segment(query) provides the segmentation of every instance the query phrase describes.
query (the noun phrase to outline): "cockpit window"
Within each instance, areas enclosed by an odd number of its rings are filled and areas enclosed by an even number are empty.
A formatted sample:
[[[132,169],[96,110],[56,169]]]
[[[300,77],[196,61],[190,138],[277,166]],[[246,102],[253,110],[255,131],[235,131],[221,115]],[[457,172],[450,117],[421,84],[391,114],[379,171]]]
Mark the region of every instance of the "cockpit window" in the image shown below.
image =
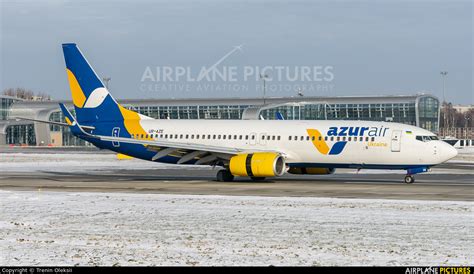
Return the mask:
[[[427,142],[433,140],[438,140],[440,139],[436,136],[418,136],[420,135],[416,136],[416,140],[423,141],[423,142]]]

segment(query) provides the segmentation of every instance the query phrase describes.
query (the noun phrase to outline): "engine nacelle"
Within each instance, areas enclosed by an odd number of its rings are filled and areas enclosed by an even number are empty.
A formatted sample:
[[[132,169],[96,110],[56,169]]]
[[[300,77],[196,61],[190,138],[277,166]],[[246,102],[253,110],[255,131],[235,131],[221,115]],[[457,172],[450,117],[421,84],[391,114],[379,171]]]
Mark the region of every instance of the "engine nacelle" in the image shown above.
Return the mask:
[[[302,174],[319,175],[332,174],[336,171],[335,170],[334,168],[316,168],[312,167],[308,168],[301,167],[303,168],[295,167],[291,167],[288,171],[288,173],[295,174]]]
[[[236,176],[261,177],[271,177],[280,176],[284,174],[285,170],[285,163],[284,158],[280,155],[276,153],[272,153],[262,153],[242,154],[234,156],[230,159],[229,169],[232,174]]]

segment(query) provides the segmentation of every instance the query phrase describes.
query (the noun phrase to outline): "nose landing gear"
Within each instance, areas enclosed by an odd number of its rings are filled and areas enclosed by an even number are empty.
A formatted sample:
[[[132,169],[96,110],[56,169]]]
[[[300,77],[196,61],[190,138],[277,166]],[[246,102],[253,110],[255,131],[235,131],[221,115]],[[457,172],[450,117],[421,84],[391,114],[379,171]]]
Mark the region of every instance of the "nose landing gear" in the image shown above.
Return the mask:
[[[425,166],[421,166],[423,167],[419,167],[411,168],[407,169],[407,174],[405,177],[404,182],[407,184],[411,184],[415,182],[415,180],[413,176],[415,174],[427,172],[430,170],[429,167]]]

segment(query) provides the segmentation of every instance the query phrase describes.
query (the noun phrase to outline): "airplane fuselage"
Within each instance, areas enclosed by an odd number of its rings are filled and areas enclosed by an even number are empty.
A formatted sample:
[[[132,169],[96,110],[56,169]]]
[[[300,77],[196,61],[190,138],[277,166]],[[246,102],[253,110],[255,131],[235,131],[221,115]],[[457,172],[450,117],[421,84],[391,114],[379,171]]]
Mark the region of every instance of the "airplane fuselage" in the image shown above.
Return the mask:
[[[417,127],[403,124],[386,122],[356,121],[292,121],[270,120],[166,120],[145,119],[138,121],[143,131],[133,133],[133,128],[119,134],[115,137],[126,137],[135,139],[164,141],[234,148],[238,148],[244,151],[275,151],[284,155],[287,164],[291,167],[374,168],[382,168],[405,169],[422,166],[427,167],[441,163],[452,157],[454,153],[450,145],[436,139],[433,133]],[[111,143],[110,144],[98,143],[96,145],[146,160],[152,160],[157,153],[146,148],[142,145],[132,144],[135,148],[129,148],[130,144]],[[177,163],[182,155],[171,153],[154,160],[158,162]],[[417,140],[416,136],[430,136],[433,140]],[[113,136],[114,132],[99,132],[100,134]],[[197,160],[190,160],[182,164],[195,164]]]

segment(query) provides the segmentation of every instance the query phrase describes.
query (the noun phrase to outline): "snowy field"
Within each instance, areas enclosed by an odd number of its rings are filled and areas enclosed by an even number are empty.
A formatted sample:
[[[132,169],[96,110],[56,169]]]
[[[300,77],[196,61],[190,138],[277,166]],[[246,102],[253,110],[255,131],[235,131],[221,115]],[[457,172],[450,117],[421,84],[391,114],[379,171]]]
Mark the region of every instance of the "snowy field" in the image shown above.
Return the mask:
[[[0,265],[353,265],[473,265],[474,225],[473,202],[411,201],[317,198],[288,198],[174,195],[110,193],[18,192],[0,191]]]
[[[127,169],[137,170],[138,169],[158,169],[162,168],[169,169],[173,169],[182,168],[182,166],[152,162],[136,159],[118,160],[116,154],[108,153],[105,154],[92,152],[76,154],[73,152],[69,153],[48,154],[34,153],[14,153],[0,154],[0,172],[39,172],[43,171],[52,172],[70,172],[95,171]],[[186,169],[212,169],[208,166],[199,166],[187,165]]]

